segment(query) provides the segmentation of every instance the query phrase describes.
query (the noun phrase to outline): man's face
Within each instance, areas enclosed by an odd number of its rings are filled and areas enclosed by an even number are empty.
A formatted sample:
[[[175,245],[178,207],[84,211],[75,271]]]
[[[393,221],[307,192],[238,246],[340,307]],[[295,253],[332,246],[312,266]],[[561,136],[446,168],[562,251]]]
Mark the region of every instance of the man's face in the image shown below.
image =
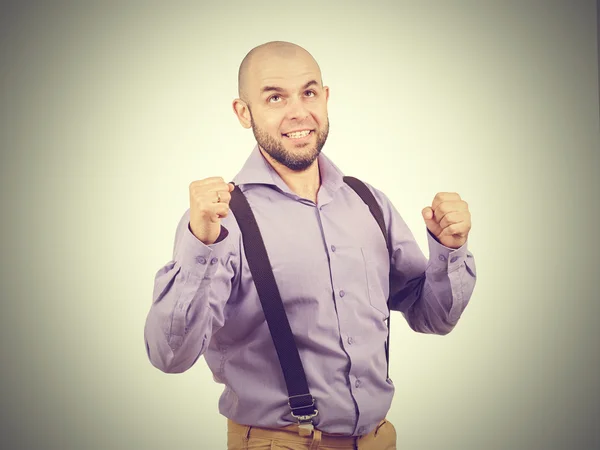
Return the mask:
[[[258,57],[253,63],[248,86],[248,105],[253,133],[260,147],[275,160],[292,170],[299,171],[305,170],[315,161],[326,141],[329,129],[327,110],[328,88],[321,85],[321,75],[319,69],[310,56],[299,53],[293,57],[286,57],[267,55]]]

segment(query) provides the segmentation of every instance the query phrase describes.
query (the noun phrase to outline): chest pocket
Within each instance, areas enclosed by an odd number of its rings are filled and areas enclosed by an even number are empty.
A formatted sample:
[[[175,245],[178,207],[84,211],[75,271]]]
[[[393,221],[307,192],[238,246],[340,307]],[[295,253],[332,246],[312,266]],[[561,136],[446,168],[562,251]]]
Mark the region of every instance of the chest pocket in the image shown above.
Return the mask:
[[[377,257],[369,252],[366,248],[361,248],[362,255],[364,263],[366,275],[368,297],[371,306],[382,314],[386,319],[389,315],[389,311],[387,303],[389,288],[389,264],[385,257]]]

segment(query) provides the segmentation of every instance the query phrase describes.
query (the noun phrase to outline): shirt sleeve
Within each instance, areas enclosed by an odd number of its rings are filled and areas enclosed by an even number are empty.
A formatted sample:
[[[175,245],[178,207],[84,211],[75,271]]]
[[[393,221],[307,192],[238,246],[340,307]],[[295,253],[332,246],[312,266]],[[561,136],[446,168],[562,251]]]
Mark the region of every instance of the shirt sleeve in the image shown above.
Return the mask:
[[[224,323],[224,309],[230,294],[236,266],[236,254],[232,249],[232,240],[223,224],[218,241],[210,245],[205,245],[192,234],[189,227],[189,209],[181,219],[176,232],[172,260],[158,270],[154,278],[153,300],[146,321],[144,332],[146,347],[149,359],[154,366],[167,373],[179,373],[189,369],[206,350],[212,336]]]
[[[476,278],[476,267],[473,255],[468,249],[468,241],[458,249],[451,249],[438,242],[425,226],[423,231],[427,234],[429,255],[427,259],[415,240],[411,231],[396,209],[384,194],[371,187],[383,210],[389,241],[392,251],[390,262],[390,309],[402,312],[412,330],[423,333],[444,335],[452,331],[469,302],[475,286]]]

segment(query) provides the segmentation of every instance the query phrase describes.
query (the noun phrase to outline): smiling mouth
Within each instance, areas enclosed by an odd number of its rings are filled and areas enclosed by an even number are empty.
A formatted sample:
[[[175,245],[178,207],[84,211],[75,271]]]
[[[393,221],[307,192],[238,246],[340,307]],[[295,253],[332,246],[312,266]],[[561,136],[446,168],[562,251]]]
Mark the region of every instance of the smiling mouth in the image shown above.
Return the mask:
[[[290,132],[292,133],[283,134],[283,136],[284,136],[291,139],[301,139],[306,137],[312,133],[313,133],[313,130],[302,130],[304,131]]]

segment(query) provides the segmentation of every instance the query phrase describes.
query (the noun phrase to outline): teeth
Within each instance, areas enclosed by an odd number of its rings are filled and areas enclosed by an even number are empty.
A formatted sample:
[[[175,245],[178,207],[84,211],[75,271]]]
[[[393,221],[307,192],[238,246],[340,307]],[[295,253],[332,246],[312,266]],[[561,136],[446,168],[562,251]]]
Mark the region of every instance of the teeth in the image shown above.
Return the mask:
[[[310,132],[310,130],[303,130],[305,131],[289,133],[286,135],[291,138],[301,138],[307,136]]]

